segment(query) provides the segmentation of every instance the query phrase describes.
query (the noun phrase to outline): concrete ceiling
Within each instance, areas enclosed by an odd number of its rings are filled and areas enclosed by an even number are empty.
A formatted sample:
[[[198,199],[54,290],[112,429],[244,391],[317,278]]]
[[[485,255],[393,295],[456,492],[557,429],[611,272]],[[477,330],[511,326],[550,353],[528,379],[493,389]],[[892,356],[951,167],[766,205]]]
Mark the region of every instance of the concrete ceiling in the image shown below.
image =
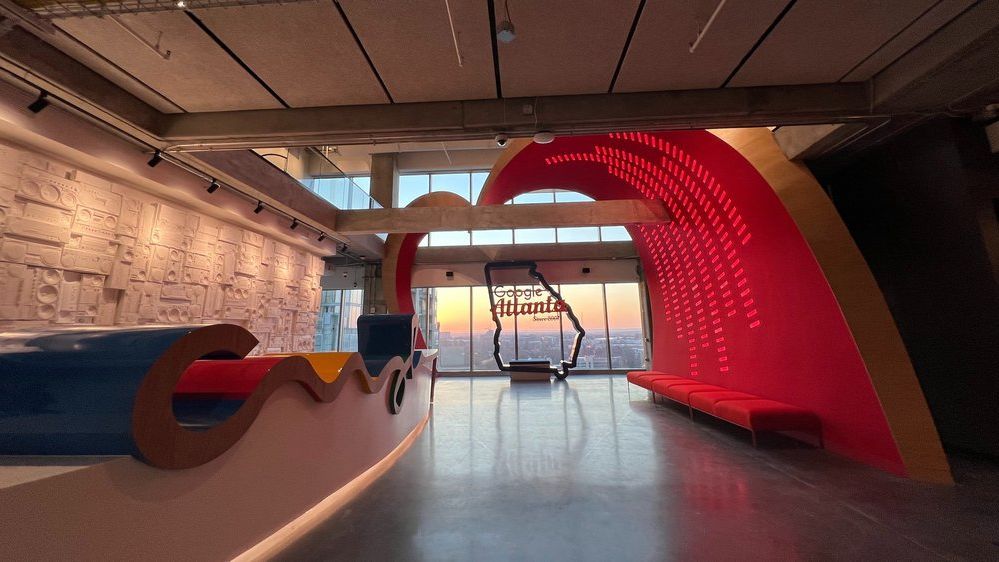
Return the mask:
[[[681,1],[599,0],[495,0],[383,0],[297,1],[202,9],[192,0],[192,9],[116,15],[145,40],[172,52],[166,61],[108,17],[54,18],[55,25],[89,50],[73,56],[99,73],[110,63],[122,70],[110,79],[131,92],[146,88],[171,101],[179,111],[191,112],[439,101],[582,94],[823,83],[867,80],[975,3],[969,0],[763,0],[726,2],[694,53],[688,48],[717,5],[716,0]],[[518,34],[510,44],[496,43],[490,20],[503,21],[507,7]]]
[[[750,58],[734,76],[728,85],[737,86],[756,86],[780,84],[801,84],[839,82],[845,79],[854,68],[886,46],[895,36],[926,15],[927,11],[940,3],[936,0],[839,0],[832,2],[825,0],[798,0]]]
[[[90,17],[59,20],[56,25],[78,39],[95,52],[127,71],[135,80],[156,91],[186,112],[217,111],[231,109],[257,109],[282,107],[277,100],[208,36],[196,23],[182,11],[130,14],[114,16],[136,34],[153,44],[159,42],[161,52],[170,51],[169,59],[165,59],[133,36],[111,17],[98,18]]]
[[[503,96],[514,97],[606,93],[622,51],[638,4],[638,0],[550,0],[543,2],[512,2],[510,15],[516,27],[517,38],[509,43],[498,43],[499,64]],[[496,2],[496,21],[505,19],[505,8],[502,2]]]
[[[195,11],[196,15],[289,105],[295,107],[384,103],[389,102],[344,22],[331,2],[303,2],[280,5],[275,4],[236,9],[219,8]]]
[[[495,96],[489,20],[485,1],[453,0],[450,5],[462,61],[459,65],[444,0],[342,0],[340,4],[373,64],[373,69],[383,80],[394,102],[408,102],[490,98]]]

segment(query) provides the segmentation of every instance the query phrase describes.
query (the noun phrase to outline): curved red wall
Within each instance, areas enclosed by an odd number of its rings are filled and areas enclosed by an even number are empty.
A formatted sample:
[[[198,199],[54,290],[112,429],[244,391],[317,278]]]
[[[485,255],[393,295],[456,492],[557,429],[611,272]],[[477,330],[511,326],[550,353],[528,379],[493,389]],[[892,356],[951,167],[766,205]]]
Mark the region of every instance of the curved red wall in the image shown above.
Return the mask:
[[[596,199],[650,198],[664,200],[674,219],[671,223],[628,227],[642,260],[652,307],[654,369],[674,373],[812,409],[822,418],[827,448],[898,474],[906,472],[865,366],[835,298],[807,244],[770,186],[750,163],[728,144],[704,130],[655,134],[632,133],[560,138],[548,145],[530,144],[508,162],[485,188],[477,204],[500,204],[519,194],[537,189],[562,188],[582,192]]]

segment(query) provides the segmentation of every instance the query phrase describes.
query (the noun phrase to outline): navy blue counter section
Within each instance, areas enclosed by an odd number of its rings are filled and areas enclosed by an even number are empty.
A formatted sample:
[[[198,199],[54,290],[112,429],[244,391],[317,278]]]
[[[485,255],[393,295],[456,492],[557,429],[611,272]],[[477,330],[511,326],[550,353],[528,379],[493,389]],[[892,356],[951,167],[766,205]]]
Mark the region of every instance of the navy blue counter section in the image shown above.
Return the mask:
[[[372,376],[378,376],[386,364],[394,357],[398,356],[404,360],[408,360],[415,346],[415,335],[417,327],[415,314],[410,313],[401,314],[372,314],[359,316],[357,321],[358,331],[358,351],[364,358],[364,362],[367,369]]]
[[[71,329],[8,334],[0,340],[0,454],[134,454],[136,450],[131,436],[132,414],[136,393],[150,367],[180,338],[197,328],[186,326],[165,328],[97,329]]]

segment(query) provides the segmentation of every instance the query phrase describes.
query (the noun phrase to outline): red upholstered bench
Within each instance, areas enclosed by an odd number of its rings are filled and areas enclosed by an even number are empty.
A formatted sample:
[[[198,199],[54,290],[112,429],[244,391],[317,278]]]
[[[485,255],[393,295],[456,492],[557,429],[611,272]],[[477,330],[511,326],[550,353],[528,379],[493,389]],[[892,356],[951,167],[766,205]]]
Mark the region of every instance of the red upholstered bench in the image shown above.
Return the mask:
[[[693,384],[675,385],[667,387],[662,394],[668,398],[682,404],[688,408],[691,418],[693,418],[693,410],[690,404],[690,399],[698,394],[706,392],[710,392],[727,391],[722,387],[708,384],[698,383]]]
[[[661,380],[678,380],[683,378],[676,375],[671,375],[656,371],[636,371],[627,373],[627,378],[630,383],[637,385],[648,390],[652,390],[651,386],[654,381]]]
[[[755,398],[717,401],[713,407],[712,415],[748,430],[752,433],[753,446],[756,447],[756,434],[760,431],[801,431],[811,433],[817,436],[820,448],[824,446],[820,420],[814,413],[806,409],[771,400]]]
[[[727,400],[735,400],[758,399],[758,397],[747,393],[724,389],[719,391],[701,392],[691,395],[689,399],[689,404],[691,408],[708,414],[713,415],[714,406],[719,402]]]
[[[809,410],[722,387],[656,371],[634,371],[627,374],[628,381],[652,391],[654,402],[659,394],[686,406],[692,419],[694,410],[701,411],[751,431],[754,448],[757,443],[756,434],[760,431],[802,431],[816,435],[821,448],[823,444],[821,423],[817,416]]]
[[[669,388],[676,386],[697,385],[703,384],[694,380],[679,378],[676,379],[656,380],[652,383],[652,387],[651,389],[654,395],[665,395]]]

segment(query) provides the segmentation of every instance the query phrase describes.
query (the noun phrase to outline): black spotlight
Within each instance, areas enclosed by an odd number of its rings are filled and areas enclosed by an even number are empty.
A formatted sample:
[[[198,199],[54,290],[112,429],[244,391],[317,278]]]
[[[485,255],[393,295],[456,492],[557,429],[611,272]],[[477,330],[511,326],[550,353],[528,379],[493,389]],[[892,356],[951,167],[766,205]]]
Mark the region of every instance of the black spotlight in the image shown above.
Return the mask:
[[[211,194],[218,190],[220,186],[219,182],[213,178],[210,184],[207,188],[207,192]]]
[[[298,227],[299,223],[300,222],[296,219],[298,218],[293,218],[292,223],[291,221],[290,227],[291,229],[295,229]]]
[[[318,237],[317,240],[321,242],[326,239],[326,234],[322,232],[320,232]]]
[[[163,159],[162,155],[160,150],[156,150],[148,162],[148,166],[153,167],[157,166]]]
[[[260,201],[258,200],[257,204],[253,211],[253,213],[257,214],[261,213],[264,209],[264,204]]]
[[[50,101],[48,99],[48,92],[41,90],[36,100],[29,105],[28,106],[29,111],[36,114],[40,112],[50,105]]]

